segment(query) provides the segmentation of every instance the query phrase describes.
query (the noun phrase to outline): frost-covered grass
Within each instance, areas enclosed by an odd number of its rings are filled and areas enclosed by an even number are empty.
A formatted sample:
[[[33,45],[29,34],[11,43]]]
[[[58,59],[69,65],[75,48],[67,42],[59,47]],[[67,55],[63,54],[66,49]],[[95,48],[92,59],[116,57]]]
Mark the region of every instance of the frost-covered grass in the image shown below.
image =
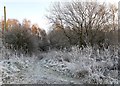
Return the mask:
[[[8,50],[4,49],[3,48],[2,56],[0,59],[0,77],[2,80],[0,83],[12,83],[10,84],[16,83],[25,84],[30,83],[32,84],[37,83],[41,84],[45,83],[50,84],[67,84],[71,83],[84,84],[82,83],[94,84],[98,83],[103,84],[118,84],[119,80],[118,79],[118,70],[116,69],[118,64],[118,56],[117,49],[111,49],[113,48],[106,49],[103,51],[97,50],[93,50],[91,47],[85,48],[83,50],[76,48],[78,47],[74,47],[73,46],[72,51],[68,52],[64,50],[62,51],[58,51],[52,50],[46,53],[40,53],[39,55],[30,57],[28,56],[14,54]]]

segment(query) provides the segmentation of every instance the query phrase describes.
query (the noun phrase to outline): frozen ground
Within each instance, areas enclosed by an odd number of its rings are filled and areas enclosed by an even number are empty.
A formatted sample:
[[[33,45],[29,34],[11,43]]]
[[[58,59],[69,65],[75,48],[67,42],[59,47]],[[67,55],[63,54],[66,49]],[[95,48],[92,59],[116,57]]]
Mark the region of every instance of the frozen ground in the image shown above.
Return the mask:
[[[53,51],[55,50],[50,51],[47,53],[41,53],[37,56],[27,57],[29,56],[22,56],[24,55],[19,56],[15,54],[9,52],[8,50],[4,49],[4,52],[2,52],[2,56],[0,59],[0,84],[4,83],[16,84],[74,84],[93,83],[110,84],[115,83],[113,84],[117,84],[119,83],[118,76],[118,70],[116,69],[117,61],[118,63],[118,58],[117,51],[112,51],[109,49],[107,49],[103,52],[96,51],[96,54],[93,54],[93,52],[91,48],[86,48],[83,50],[79,50],[79,49],[74,47],[71,52],[59,51]]]

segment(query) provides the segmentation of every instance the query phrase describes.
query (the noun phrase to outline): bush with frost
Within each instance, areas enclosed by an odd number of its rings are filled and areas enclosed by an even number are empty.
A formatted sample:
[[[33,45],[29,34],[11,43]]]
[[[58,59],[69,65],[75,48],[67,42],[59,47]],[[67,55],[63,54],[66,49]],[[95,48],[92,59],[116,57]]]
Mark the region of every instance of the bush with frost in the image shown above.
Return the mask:
[[[26,30],[28,29],[21,27],[17,27],[19,28],[14,28],[10,30],[9,30],[3,34],[3,38],[4,46],[9,49],[13,49],[11,50],[21,52],[23,53],[32,54],[34,51],[35,53],[38,47],[37,38],[37,37],[33,35],[28,31],[30,30]]]

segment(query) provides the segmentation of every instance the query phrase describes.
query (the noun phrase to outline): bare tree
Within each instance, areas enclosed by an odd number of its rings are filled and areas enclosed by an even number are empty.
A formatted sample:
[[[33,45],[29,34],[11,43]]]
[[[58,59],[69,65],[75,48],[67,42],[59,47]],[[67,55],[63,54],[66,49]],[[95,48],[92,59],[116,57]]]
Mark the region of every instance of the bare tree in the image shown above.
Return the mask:
[[[114,22],[110,22],[113,18],[114,20],[115,13],[118,11],[113,7],[115,6],[111,7],[104,3],[92,2],[80,2],[72,1],[74,2],[61,3],[59,2],[55,4],[50,12],[50,16],[47,16],[47,17],[50,21],[50,23],[55,24],[57,22],[59,22],[59,26],[63,31],[65,36],[70,40],[71,38],[67,32],[66,33],[66,28],[68,25],[70,29],[77,34],[78,39],[78,43],[79,47],[81,47],[87,44],[91,44],[89,45],[94,46],[95,39],[97,39],[97,34],[102,30],[108,25]],[[112,11],[111,8],[114,8]]]

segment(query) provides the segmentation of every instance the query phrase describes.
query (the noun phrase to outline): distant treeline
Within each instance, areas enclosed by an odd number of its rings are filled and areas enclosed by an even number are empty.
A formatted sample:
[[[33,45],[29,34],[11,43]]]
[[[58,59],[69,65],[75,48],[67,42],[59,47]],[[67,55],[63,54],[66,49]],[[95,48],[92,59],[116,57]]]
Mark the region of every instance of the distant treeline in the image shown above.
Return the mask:
[[[118,26],[116,18],[117,8],[116,9],[115,5],[106,5],[105,3],[91,2],[71,2],[69,3],[56,3],[54,4],[52,9],[50,9],[50,15],[48,16],[47,17],[52,25],[51,26],[48,33],[46,33],[46,31],[41,29],[37,24],[31,25],[31,23],[29,20],[25,19],[24,19],[22,25],[18,20],[14,19],[9,19],[7,22],[7,31],[3,33],[4,44],[7,48],[20,51],[26,53],[35,53],[41,51],[47,51],[51,49],[65,49],[70,50],[72,46],[78,46],[79,48],[83,48],[89,46],[94,47],[101,49],[108,48],[108,46],[115,46],[119,44],[118,41]],[[0,23],[4,24],[3,21]]]

